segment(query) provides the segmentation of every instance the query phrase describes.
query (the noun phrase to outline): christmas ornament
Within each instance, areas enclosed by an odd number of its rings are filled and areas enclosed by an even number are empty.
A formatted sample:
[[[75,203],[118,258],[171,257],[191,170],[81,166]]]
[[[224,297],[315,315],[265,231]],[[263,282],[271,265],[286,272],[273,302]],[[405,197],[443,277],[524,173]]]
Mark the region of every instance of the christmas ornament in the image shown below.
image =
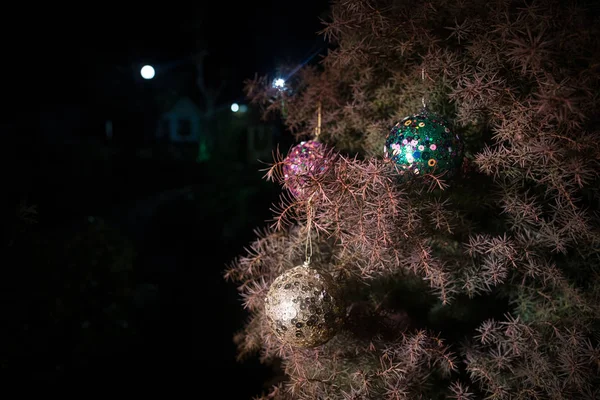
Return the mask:
[[[464,146],[459,136],[451,131],[446,121],[441,117],[424,109],[418,114],[406,117],[392,128],[386,139],[384,147],[384,155],[386,159],[391,159],[399,168],[400,175],[413,174],[444,174],[444,177],[449,177],[455,174],[462,161]]]
[[[326,148],[324,144],[315,140],[304,141],[292,148],[283,162],[283,173],[287,188],[296,198],[305,198],[311,194],[309,188],[311,180],[325,173],[329,166],[326,156]]]
[[[265,299],[265,311],[272,330],[279,339],[296,347],[310,348],[324,344],[332,338],[338,331],[343,321],[343,308],[339,293],[331,276],[324,272],[313,268],[306,264],[297,266],[278,276],[272,284]]]

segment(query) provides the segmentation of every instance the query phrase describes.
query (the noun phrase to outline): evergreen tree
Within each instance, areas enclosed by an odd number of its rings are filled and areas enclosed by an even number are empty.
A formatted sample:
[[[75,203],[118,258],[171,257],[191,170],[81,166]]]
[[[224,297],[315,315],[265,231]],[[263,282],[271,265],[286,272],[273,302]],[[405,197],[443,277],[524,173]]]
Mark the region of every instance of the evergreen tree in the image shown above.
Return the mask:
[[[274,221],[227,270],[224,277],[238,283],[244,306],[251,313],[247,325],[235,338],[241,359],[256,353],[265,364],[279,360],[283,376],[261,399],[600,399],[599,294],[600,219],[598,215],[600,142],[599,118],[600,10],[593,2],[548,0],[463,0],[457,1],[335,0],[321,34],[329,39],[329,51],[317,65],[306,65],[289,77],[285,91],[271,85],[273,77],[258,77],[246,83],[247,97],[263,107],[264,115],[280,114],[297,140],[314,139],[315,127],[321,130],[318,140],[330,148],[320,162],[327,173],[308,173],[295,181],[281,173],[287,159],[279,153],[265,177],[283,185],[282,202],[275,212]],[[264,300],[275,278],[305,260],[307,236],[313,245],[312,260],[333,277],[345,300],[343,328],[328,342],[315,348],[299,348],[277,339],[265,314]],[[406,178],[382,152],[391,127],[419,110],[424,100],[430,109],[450,120],[452,129],[465,144],[458,174],[426,173]],[[308,197],[290,194],[291,185],[301,185]]]

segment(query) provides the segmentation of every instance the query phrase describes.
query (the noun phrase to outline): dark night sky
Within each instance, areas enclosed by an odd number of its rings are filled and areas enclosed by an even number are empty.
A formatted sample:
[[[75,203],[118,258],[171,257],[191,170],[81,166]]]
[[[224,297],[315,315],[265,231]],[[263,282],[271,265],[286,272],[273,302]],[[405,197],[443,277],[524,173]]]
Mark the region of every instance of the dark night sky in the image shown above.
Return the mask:
[[[3,148],[7,165],[3,170],[17,189],[25,191],[32,187],[44,195],[49,205],[41,208],[43,217],[48,221],[54,205],[56,210],[89,210],[99,203],[95,193],[101,192],[100,184],[90,179],[69,181],[56,171],[70,171],[71,162],[41,146],[34,151],[20,144],[39,140],[33,133],[45,123],[43,116],[64,105],[76,105],[93,113],[102,113],[108,99],[127,97],[122,103],[134,102],[134,91],[119,90],[113,81],[139,79],[137,67],[149,62],[157,67],[157,82],[162,66],[176,64],[188,57],[198,39],[209,51],[207,78],[211,84],[218,84],[221,75],[227,76],[231,84],[222,100],[228,107],[231,101],[243,100],[243,81],[255,75],[274,74],[280,61],[301,62],[323,46],[323,39],[315,33],[323,27],[318,18],[329,8],[325,0],[298,2],[271,1],[235,2],[222,0],[217,2],[187,1],[146,2],[151,6],[144,9],[142,3],[121,2],[114,5],[104,2],[57,5],[56,2],[39,4],[25,3],[3,12],[3,22],[0,26],[0,36],[3,40],[2,55],[4,112],[8,116],[0,119],[0,132],[4,137]],[[185,304],[175,313],[171,312],[176,306],[170,306],[167,321],[161,321],[161,327],[166,331],[173,330],[165,337],[177,337],[178,343],[165,343],[164,351],[179,357],[173,346],[188,346],[193,332],[191,316],[199,318],[189,302],[165,295],[165,304]],[[226,322],[211,333],[217,337],[201,356],[210,359],[215,352],[215,363],[223,367],[233,355],[232,334],[228,329],[235,324],[232,314],[214,310]],[[125,195],[116,189],[125,187],[132,192],[133,173],[120,155],[114,171],[121,171],[115,181],[126,182],[116,188],[107,187],[103,198],[109,199],[114,190],[115,202],[122,202]],[[262,385],[259,372],[258,378],[252,375],[253,365],[241,366],[236,378],[245,379],[223,389],[231,393],[246,383],[253,392]],[[171,276],[200,276],[204,279],[216,279],[212,290],[224,290],[225,284],[220,270],[215,270],[210,278],[201,269],[182,272],[169,265]],[[172,293],[197,293],[197,286],[187,292],[178,288],[192,286],[199,280],[184,278],[177,282],[173,278],[163,286],[175,288]],[[168,364],[161,365],[154,357],[145,368],[167,373],[175,368]],[[226,305],[242,313],[240,300],[232,297]],[[206,380],[207,385],[226,374],[213,370]],[[98,88],[107,85],[103,100],[99,100]],[[60,212],[56,212],[56,220],[67,219]],[[71,108],[65,107],[64,115],[71,117]],[[145,181],[137,184],[142,192],[146,186]],[[60,146],[61,136],[51,132]],[[181,358],[189,359],[188,347]],[[18,153],[8,143],[17,143]],[[222,351],[218,347],[222,342],[228,346]],[[190,33],[189,29],[195,25],[197,34]],[[172,326],[184,327],[179,334]],[[115,71],[126,71],[120,79]],[[219,293],[213,298],[222,298],[228,294]],[[43,162],[56,162],[59,166],[47,165]],[[134,117],[125,111],[125,119]],[[193,79],[188,83],[195,91]],[[188,372],[197,372],[198,365]],[[193,343],[202,341],[196,336]]]
[[[173,64],[185,59],[197,38],[204,42],[209,51],[208,74],[216,78],[220,70],[227,71],[233,80],[226,95],[231,99],[240,98],[243,80],[252,77],[255,72],[261,74],[273,72],[278,60],[300,61],[324,43],[316,33],[322,26],[318,18],[327,8],[328,2],[316,0],[299,3],[276,1],[232,2],[228,1],[202,2],[156,2],[145,8],[142,4],[123,3],[119,5],[82,3],[76,6],[51,4],[36,6],[36,13],[15,13],[16,18],[24,21],[20,29],[3,28],[12,40],[8,41],[9,48],[13,48],[15,56],[9,66],[16,69],[15,73],[24,77],[14,86],[33,84],[28,93],[37,93],[36,98],[46,104],[82,101],[91,94],[85,88],[101,75],[118,67],[126,68],[135,63]],[[186,33],[185,28],[197,26],[198,34]]]

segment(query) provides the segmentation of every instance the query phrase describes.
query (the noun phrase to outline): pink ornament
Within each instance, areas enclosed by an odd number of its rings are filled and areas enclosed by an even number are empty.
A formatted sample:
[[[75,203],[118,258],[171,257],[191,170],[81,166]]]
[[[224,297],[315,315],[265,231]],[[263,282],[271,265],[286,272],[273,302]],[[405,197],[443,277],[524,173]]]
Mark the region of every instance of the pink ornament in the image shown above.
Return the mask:
[[[283,162],[283,170],[284,178],[287,187],[295,197],[302,199],[311,194],[310,186],[314,179],[325,173],[329,165],[326,155],[326,148],[323,143],[312,140],[304,141],[292,148]]]

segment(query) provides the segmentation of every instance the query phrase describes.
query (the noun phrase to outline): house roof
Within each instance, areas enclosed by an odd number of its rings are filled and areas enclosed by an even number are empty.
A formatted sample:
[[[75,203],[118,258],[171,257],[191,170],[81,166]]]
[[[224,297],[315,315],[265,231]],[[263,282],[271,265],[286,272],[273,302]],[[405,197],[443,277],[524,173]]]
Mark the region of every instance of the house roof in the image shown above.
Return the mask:
[[[174,103],[164,114],[171,114],[193,116],[201,116],[202,112],[198,105],[194,102],[187,96],[184,96],[177,99]]]

